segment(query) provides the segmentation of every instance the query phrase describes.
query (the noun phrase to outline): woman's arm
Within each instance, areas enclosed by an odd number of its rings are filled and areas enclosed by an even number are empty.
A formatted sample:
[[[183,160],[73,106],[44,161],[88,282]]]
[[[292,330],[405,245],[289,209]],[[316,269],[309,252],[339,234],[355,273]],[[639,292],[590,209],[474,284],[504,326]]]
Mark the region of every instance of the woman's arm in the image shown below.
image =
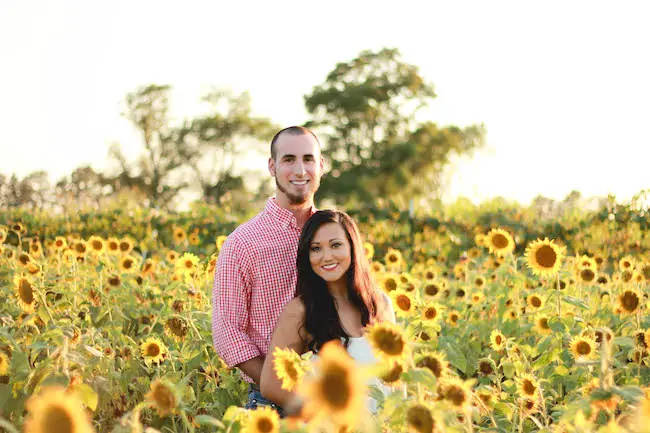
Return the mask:
[[[278,320],[270,342],[269,349],[263,365],[260,383],[260,393],[267,399],[284,408],[286,408],[293,400],[297,398],[297,394],[281,388],[282,381],[278,378],[274,368],[274,362],[275,358],[273,354],[275,348],[287,349],[288,348],[293,350],[300,354],[305,353],[305,345],[299,331],[304,323],[305,309],[304,305],[299,298],[294,298],[285,306]]]
[[[383,321],[388,321],[396,324],[396,318],[392,302],[390,296],[381,290],[384,306],[383,304]]]

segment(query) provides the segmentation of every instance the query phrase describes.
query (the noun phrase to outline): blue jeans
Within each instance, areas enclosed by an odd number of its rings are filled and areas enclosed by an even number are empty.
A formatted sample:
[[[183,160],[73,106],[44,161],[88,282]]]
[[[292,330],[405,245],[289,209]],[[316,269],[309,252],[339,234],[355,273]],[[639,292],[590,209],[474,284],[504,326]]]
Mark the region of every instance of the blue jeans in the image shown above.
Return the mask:
[[[283,409],[272,402],[266,399],[262,396],[261,392],[251,385],[249,385],[248,396],[248,401],[245,406],[245,409],[254,410],[260,407],[268,406],[275,410],[279,414],[282,419],[285,415]]]

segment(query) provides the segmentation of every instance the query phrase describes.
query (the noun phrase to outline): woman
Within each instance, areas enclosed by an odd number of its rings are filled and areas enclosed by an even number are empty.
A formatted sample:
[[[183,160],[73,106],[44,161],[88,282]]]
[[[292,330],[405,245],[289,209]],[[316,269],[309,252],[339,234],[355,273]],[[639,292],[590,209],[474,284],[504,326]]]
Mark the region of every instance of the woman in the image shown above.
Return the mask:
[[[379,321],[396,321],[390,299],[386,294],[376,289],[372,281],[360,234],[353,220],[344,212],[333,210],[323,210],[315,213],[306,223],[302,230],[297,253],[297,282],[296,297],[287,304],[280,315],[271,339],[268,353],[264,363],[261,378],[261,393],[265,398],[286,409],[297,395],[282,389],[280,380],[273,369],[275,348],[289,348],[300,354],[313,351],[316,355],[326,342],[340,339],[352,358],[362,363],[374,362],[374,356],[364,335],[364,327]]]

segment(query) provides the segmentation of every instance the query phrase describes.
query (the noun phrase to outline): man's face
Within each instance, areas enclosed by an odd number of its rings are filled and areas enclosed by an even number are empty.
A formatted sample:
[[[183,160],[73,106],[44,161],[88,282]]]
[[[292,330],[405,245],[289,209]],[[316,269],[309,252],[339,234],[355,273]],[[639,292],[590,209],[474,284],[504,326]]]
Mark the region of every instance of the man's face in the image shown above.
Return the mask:
[[[323,159],[320,153],[318,141],[310,134],[298,135],[281,134],[275,143],[276,153],[276,159],[269,158],[269,171],[275,178],[279,197],[284,198],[289,205],[301,205],[312,199],[318,189],[323,169]]]

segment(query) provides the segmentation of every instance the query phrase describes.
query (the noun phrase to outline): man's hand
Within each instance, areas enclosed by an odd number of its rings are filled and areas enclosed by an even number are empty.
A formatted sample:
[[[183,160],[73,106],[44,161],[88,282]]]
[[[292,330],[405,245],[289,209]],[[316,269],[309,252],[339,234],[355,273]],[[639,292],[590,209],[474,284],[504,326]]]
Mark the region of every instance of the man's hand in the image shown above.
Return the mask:
[[[248,376],[253,379],[255,383],[259,386],[260,382],[261,375],[264,362],[264,357],[258,356],[235,366],[238,368],[244,373]]]

